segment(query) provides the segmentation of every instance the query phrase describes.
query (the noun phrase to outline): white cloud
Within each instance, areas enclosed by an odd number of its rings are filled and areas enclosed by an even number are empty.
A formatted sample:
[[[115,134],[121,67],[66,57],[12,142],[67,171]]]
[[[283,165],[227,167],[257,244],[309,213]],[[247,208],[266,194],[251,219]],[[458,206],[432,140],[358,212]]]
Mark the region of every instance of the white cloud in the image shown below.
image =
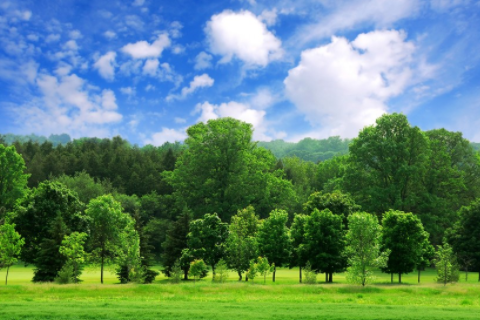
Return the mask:
[[[253,139],[256,140],[267,141],[272,139],[265,134],[267,130],[264,117],[265,117],[266,112],[262,110],[257,110],[253,109],[247,104],[232,101],[227,103],[223,103],[219,105],[210,104],[209,102],[205,102],[202,104],[197,104],[194,111],[194,114],[200,113],[200,117],[196,120],[199,122],[207,122],[208,120],[226,117],[230,117],[252,124],[254,130]]]
[[[271,106],[276,102],[277,102],[279,98],[275,95],[267,88],[261,88],[256,92],[250,100],[250,105],[251,105],[257,109],[265,109]]]
[[[54,42],[55,42],[59,41],[61,36],[59,35],[61,34],[50,34],[46,37],[45,42],[49,43]]]
[[[184,130],[179,130],[162,127],[161,131],[153,134],[151,138],[144,141],[145,144],[151,144],[155,146],[159,146],[164,144],[166,142],[170,142],[183,141],[187,136]]]
[[[111,39],[117,38],[115,37],[117,36],[115,32],[109,30],[107,31],[103,34],[106,38]]]
[[[104,55],[98,58],[94,64],[94,68],[98,70],[100,75],[104,78],[108,80],[113,80],[115,75],[115,68],[116,62],[115,64],[116,53],[112,51],[109,51]]]
[[[277,10],[275,9],[271,9],[273,10],[263,10],[259,18],[266,23],[267,26],[272,26],[276,24],[277,20]]]
[[[170,24],[170,28],[169,33],[173,39],[174,38],[179,38],[182,36],[181,29],[183,29],[183,25],[178,21],[175,21]]]
[[[186,119],[178,117],[175,117],[174,119],[175,123],[180,124],[186,123]]]
[[[133,96],[137,93],[136,92],[135,88],[131,87],[121,87],[120,89],[121,93],[129,96]]]
[[[143,67],[142,73],[147,75],[154,76],[157,74],[158,66],[159,68],[159,61],[156,59],[150,59],[146,61]]]
[[[283,54],[281,46],[281,41],[270,32],[262,21],[252,13],[248,11],[241,11],[237,13],[227,10],[219,14],[212,16],[205,29],[210,51],[215,54],[222,56],[221,63],[226,63],[230,61],[235,57],[243,61],[248,66],[265,66],[272,61],[281,58]]]
[[[203,74],[199,76],[195,76],[193,80],[190,83],[188,87],[186,87],[182,88],[181,93],[180,95],[170,95],[167,97],[167,101],[170,101],[176,99],[182,99],[184,98],[195,91],[200,88],[211,87],[214,83],[214,79],[213,79],[207,74]]]
[[[75,40],[70,40],[66,42],[63,47],[64,49],[73,51],[77,51],[79,48]]]
[[[467,4],[471,1],[469,0],[431,0],[431,5],[432,9],[439,11],[445,11],[458,6]]]
[[[145,0],[134,0],[132,4],[134,6],[143,6],[145,2]]]
[[[78,30],[72,30],[69,34],[70,38],[75,40],[78,39],[82,38],[83,37],[80,31]]]
[[[112,90],[104,90],[98,93],[97,89],[91,88],[86,81],[75,74],[57,77],[46,74],[39,74],[36,83],[42,95],[40,98],[32,99],[28,104],[17,107],[14,111],[17,116],[18,122],[30,130],[41,133],[68,133],[75,137],[86,136],[108,136],[109,132],[108,126],[122,120],[122,115],[118,113],[115,95]]]
[[[343,38],[333,37],[331,43],[314,49],[303,51],[299,65],[289,71],[288,77],[284,80],[286,95],[306,117],[313,126],[320,125],[322,130],[317,131],[317,137],[321,136],[326,137],[336,135],[347,137],[355,137],[363,127],[374,123],[375,119],[387,111],[387,100],[400,94],[409,86],[420,79],[413,79],[412,56],[415,50],[413,43],[405,41],[406,36],[404,32],[393,31],[377,31],[359,35],[354,41],[350,42]]]
[[[159,35],[155,41],[151,44],[145,41],[139,41],[135,43],[131,43],[126,45],[121,49],[124,53],[129,54],[132,58],[137,59],[154,58],[158,58],[162,53],[164,49],[170,46],[171,42],[167,34],[163,34],[165,33]]]
[[[291,46],[300,46],[310,41],[320,39],[331,36],[342,30],[349,30],[361,24],[373,25],[379,28],[383,28],[390,27],[393,23],[402,19],[414,16],[420,11],[421,5],[421,0],[391,0],[387,1],[367,0],[340,0],[332,2],[328,1],[322,3],[328,8],[329,14],[325,16],[317,15],[315,21],[319,22],[310,24],[298,29],[298,31],[290,41]]]
[[[213,67],[212,66],[212,59],[213,59],[212,55],[209,54],[203,51],[202,50],[195,58],[195,64],[194,69],[197,70],[201,70],[209,68]]]
[[[34,34],[29,34],[27,37],[28,40],[36,42],[37,40],[38,42],[39,36],[35,34]]]

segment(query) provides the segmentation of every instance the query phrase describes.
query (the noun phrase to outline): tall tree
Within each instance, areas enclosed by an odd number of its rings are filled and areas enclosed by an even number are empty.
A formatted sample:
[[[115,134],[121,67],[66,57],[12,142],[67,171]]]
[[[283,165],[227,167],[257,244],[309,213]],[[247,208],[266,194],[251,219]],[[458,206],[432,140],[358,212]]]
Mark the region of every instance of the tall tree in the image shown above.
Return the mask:
[[[7,268],[5,282],[6,286],[8,282],[8,276],[10,267],[17,262],[22,248],[24,244],[24,240],[15,230],[15,224],[7,224],[0,225],[0,268],[5,267]]]
[[[311,269],[317,272],[324,272],[326,277],[326,282],[333,282],[333,273],[345,271],[347,260],[344,253],[346,242],[343,221],[343,216],[335,215],[328,209],[321,210],[315,209],[306,221],[305,227],[305,249],[308,259],[311,264]]]
[[[273,210],[270,214],[268,218],[263,221],[260,225],[257,235],[258,246],[260,255],[267,258],[269,262],[275,265],[272,278],[273,282],[275,282],[276,267],[289,262],[290,256],[291,246],[288,229],[286,225],[288,220],[288,213],[283,210]]]
[[[376,125],[364,128],[359,134],[358,138],[354,139],[350,145],[349,163],[344,181],[346,190],[352,194],[365,211],[380,215],[391,209],[413,212],[417,212],[421,197],[424,191],[422,182],[425,176],[428,157],[428,141],[423,132],[417,127],[411,127],[405,115],[393,113],[395,114],[385,115],[376,120]]]
[[[217,214],[205,214],[204,218],[195,220],[190,223],[190,231],[187,236],[187,243],[190,254],[192,256],[196,259],[201,259],[211,267],[213,276],[215,276],[215,267],[219,260],[223,258],[225,254],[225,244],[228,234],[228,225],[222,222]]]
[[[132,219],[128,214],[122,212],[122,207],[120,203],[116,201],[111,195],[104,195],[91,200],[86,209],[86,214],[90,219],[90,229],[91,233],[89,246],[92,250],[92,260],[100,264],[101,268],[101,282],[103,285],[104,273],[104,267],[105,263],[115,258],[117,254],[117,246],[120,245],[122,232],[131,223]]]
[[[378,222],[376,216],[363,212],[359,212],[353,214],[348,217],[348,231],[346,236],[347,242],[346,253],[348,258],[347,279],[351,282],[359,284],[363,286],[368,282],[374,279],[374,270],[381,267],[385,267],[387,263],[389,252],[381,252],[381,243],[382,229]]]
[[[226,255],[229,266],[238,273],[240,282],[242,279],[242,273],[247,271],[250,265],[250,261],[256,257],[258,253],[258,247],[256,237],[259,222],[252,205],[246,208],[238,211],[236,215],[232,217],[231,223],[229,226],[229,233],[226,244]]]
[[[467,206],[462,207],[459,212],[459,220],[447,234],[447,240],[452,246],[455,252],[463,259],[470,262],[473,271],[479,272],[479,282],[480,280],[480,199],[477,199]]]
[[[82,232],[87,230],[87,220],[85,216],[82,212],[83,206],[74,193],[57,182],[42,182],[38,187],[31,190],[26,197],[21,200],[16,208],[12,221],[17,225],[17,231],[25,238],[25,245],[21,254],[21,259],[26,263],[35,265],[34,277],[33,281],[53,281],[59,271],[65,262],[65,258],[59,253],[59,248],[64,237],[75,231]]]
[[[357,205],[350,195],[337,190],[329,193],[321,192],[314,192],[308,197],[308,201],[304,205],[304,212],[308,214],[312,213],[316,209],[321,210],[328,209],[334,214],[343,216],[344,225],[346,228],[348,223],[347,220],[348,216],[353,213],[359,211],[361,207]]]
[[[459,279],[459,269],[456,256],[453,251],[452,247],[445,241],[443,246],[439,245],[435,255],[436,257],[435,262],[437,270],[437,281],[444,284],[445,287],[448,282],[457,282]]]
[[[77,283],[81,274],[81,266],[85,261],[86,254],[84,250],[84,245],[88,235],[86,233],[72,232],[69,236],[65,236],[59,249],[60,253],[66,257],[67,261],[66,263],[71,265],[73,268],[73,273],[72,277],[75,283]]]
[[[273,155],[263,148],[259,148],[251,141],[252,135],[252,126],[248,124],[232,118],[221,118],[203,123],[199,123],[188,128],[187,132],[188,138],[184,141],[188,148],[177,160],[174,171],[165,173],[164,176],[173,187],[178,199],[182,199],[193,212],[196,218],[202,217],[205,213],[216,212],[222,220],[229,222],[232,214],[241,209],[253,204],[260,213],[265,215],[275,207],[287,207],[294,196],[291,183],[282,179],[283,171],[273,171],[276,161]]]
[[[8,211],[12,209],[17,199],[23,198],[27,191],[27,180],[29,175],[25,173],[26,169],[24,160],[16,151],[14,146],[6,147],[2,144],[0,144],[0,221],[2,217],[2,212]]]
[[[305,241],[305,227],[307,220],[309,216],[301,214],[295,214],[294,217],[293,222],[290,228],[290,235],[292,246],[292,250],[290,267],[299,266],[299,282],[302,283],[302,270],[306,265],[308,261],[308,252],[306,252]]]
[[[383,228],[382,244],[383,250],[390,250],[387,266],[381,269],[384,272],[392,274],[392,282],[394,273],[398,274],[399,283],[401,283],[402,275],[413,271],[422,258],[424,243],[428,238],[428,234],[424,230],[420,219],[415,215],[411,213],[406,213],[399,211],[390,210],[385,214],[382,222]]]

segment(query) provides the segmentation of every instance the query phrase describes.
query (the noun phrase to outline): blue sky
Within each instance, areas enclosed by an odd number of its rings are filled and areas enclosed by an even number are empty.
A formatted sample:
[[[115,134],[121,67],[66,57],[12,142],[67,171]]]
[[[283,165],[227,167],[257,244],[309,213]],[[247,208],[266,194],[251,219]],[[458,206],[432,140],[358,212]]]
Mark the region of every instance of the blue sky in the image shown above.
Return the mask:
[[[75,138],[87,136],[108,137],[119,135],[139,145],[156,144],[185,139],[185,128],[200,121],[229,116],[253,123],[255,140],[282,139],[295,142],[305,137],[324,138],[335,135],[347,138],[355,137],[364,126],[373,124],[376,118],[385,113],[404,112],[412,123],[425,130],[443,127],[449,130],[463,132],[465,137],[480,142],[480,0],[349,0],[241,0],[219,1],[189,0],[167,1],[140,0],[122,1],[0,1],[0,133],[35,134],[45,135],[67,133]]]

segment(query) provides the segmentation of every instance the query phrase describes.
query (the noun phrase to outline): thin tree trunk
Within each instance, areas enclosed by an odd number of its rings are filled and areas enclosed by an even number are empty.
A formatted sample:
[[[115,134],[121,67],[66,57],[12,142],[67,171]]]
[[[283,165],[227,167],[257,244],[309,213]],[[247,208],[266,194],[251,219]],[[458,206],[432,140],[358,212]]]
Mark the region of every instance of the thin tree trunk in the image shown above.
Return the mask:
[[[7,266],[7,270],[6,274],[5,285],[7,285],[8,279],[9,270],[10,266]]]
[[[401,278],[402,276],[402,274],[400,273],[398,274],[399,284],[403,283],[402,282]]]
[[[478,281],[480,282],[480,271],[479,273],[479,277]]]
[[[333,273],[329,273],[329,283],[332,283],[333,281]]]
[[[102,249],[101,265],[101,284],[103,284],[103,279],[104,263],[104,258],[103,251]]]
[[[240,271],[237,271],[239,278],[238,282],[239,281],[243,280],[242,279],[242,275]]]
[[[391,282],[393,285],[393,273],[391,273]]]
[[[273,282],[275,282],[276,267],[277,266],[274,266],[273,275]]]
[[[418,269],[418,282],[420,285],[420,277],[421,273],[420,269]]]
[[[300,265],[299,270],[299,283],[302,283],[302,268]]]
[[[325,272],[325,283],[328,283],[328,274],[329,273]]]
[[[184,271],[184,280],[188,280],[188,270],[186,269],[182,270]]]

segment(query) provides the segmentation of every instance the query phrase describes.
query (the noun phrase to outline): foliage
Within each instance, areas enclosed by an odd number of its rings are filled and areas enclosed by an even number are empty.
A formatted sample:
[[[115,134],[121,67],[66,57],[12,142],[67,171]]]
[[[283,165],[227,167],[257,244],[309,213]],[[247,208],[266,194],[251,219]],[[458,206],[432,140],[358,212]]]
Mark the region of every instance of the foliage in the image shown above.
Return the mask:
[[[75,273],[74,267],[71,263],[67,261],[58,272],[56,277],[54,278],[54,282],[58,284],[64,284],[77,283],[79,278],[75,277],[76,271]]]
[[[315,187],[315,177],[316,165],[312,162],[303,160],[297,157],[286,157],[280,160],[281,166],[285,173],[285,177],[292,183],[294,191],[297,196],[298,206],[295,210],[300,211],[301,209],[301,204],[307,201],[307,199],[312,192],[314,191]]]
[[[2,218],[1,213],[2,209],[8,211],[12,209],[17,200],[23,197],[26,193],[28,174],[23,173],[26,171],[25,163],[21,156],[16,151],[14,146],[6,147],[2,144],[0,144],[0,219]]]
[[[382,229],[376,217],[368,213],[361,212],[352,214],[348,218],[348,225],[349,229],[346,236],[347,242],[346,253],[348,257],[347,280],[352,283],[364,285],[374,279],[374,269],[386,267],[390,251],[382,252],[380,247],[381,243]]]
[[[316,284],[317,280],[317,274],[311,267],[310,262],[307,261],[305,267],[304,266],[304,271],[305,279],[303,283],[308,284]]]
[[[456,255],[455,255],[451,246],[444,240],[444,246],[438,246],[436,254],[436,258],[435,262],[437,270],[437,282],[443,283],[445,287],[445,285],[450,282],[457,282],[459,279],[459,268]]]
[[[7,269],[5,283],[7,286],[8,278],[8,271],[10,267],[18,261],[18,257],[25,242],[21,237],[15,230],[15,224],[7,224],[0,225],[0,269],[5,266]]]
[[[269,261],[274,264],[273,277],[273,282],[275,282],[276,265],[277,267],[289,262],[291,247],[288,229],[286,225],[288,218],[288,213],[283,210],[273,210],[270,214],[270,216],[261,223],[257,235],[257,237],[259,252],[262,256],[268,258]]]
[[[196,279],[206,272],[207,272],[208,268],[204,261],[200,259],[198,259],[191,262],[190,265],[189,273],[194,276],[194,280],[196,283]]]
[[[273,155],[265,149],[259,148],[251,141],[252,133],[251,125],[232,118],[223,118],[214,120],[209,120],[206,124],[202,122],[187,128],[188,138],[184,141],[188,148],[177,160],[174,171],[165,173],[164,176],[173,187],[177,198],[182,200],[193,211],[194,217],[202,217],[205,213],[216,212],[223,221],[230,221],[232,213],[249,205],[255,203],[260,216],[264,215],[275,207],[286,207],[294,197],[291,183],[282,179],[283,172],[274,171],[275,159]]]
[[[325,209],[329,209],[334,215],[343,215],[343,221],[346,228],[347,224],[347,219],[349,215],[360,210],[360,206],[356,204],[349,194],[342,193],[341,191],[336,190],[330,193],[318,192],[312,193],[309,197],[307,202],[303,205],[305,214],[311,214],[316,208],[320,211]]]
[[[332,158],[322,162],[317,165],[316,178],[316,189],[320,191],[327,192],[331,192],[337,190],[343,190],[344,178],[349,159],[347,154],[340,156],[336,156]]]
[[[271,273],[273,271],[275,266],[273,265],[274,264],[270,265],[267,258],[265,257],[259,257],[257,258],[256,269],[260,275],[264,277],[264,285],[266,282],[266,278],[270,272]]]
[[[180,260],[178,259],[174,264],[171,269],[170,274],[170,279],[171,279],[173,283],[179,283],[182,277],[183,273],[183,271],[180,264]]]
[[[343,253],[345,248],[345,238],[343,222],[343,216],[335,215],[328,209],[321,211],[314,209],[312,213],[306,221],[305,226],[305,251],[311,264],[311,268],[317,272],[323,272],[329,275],[328,281],[332,282],[333,273],[344,271],[346,267],[347,259]]]
[[[238,211],[236,215],[232,217],[231,223],[229,227],[229,233],[226,244],[226,256],[228,264],[233,270],[237,271],[240,281],[242,278],[242,273],[248,270],[250,261],[256,257],[258,252],[258,248],[256,236],[259,222],[254,210],[253,206],[249,206],[246,208]]]
[[[257,264],[256,264],[254,259],[253,258],[250,262],[249,268],[246,274],[246,278],[251,281],[254,282],[254,280],[258,274]]]
[[[134,229],[133,220],[131,220],[125,227],[120,234],[116,260],[117,268],[117,276],[121,283],[135,282],[142,283],[145,281],[146,268],[141,264],[140,247],[140,238],[136,230]]]
[[[225,254],[225,244],[228,234],[228,225],[222,222],[217,214],[206,214],[202,219],[198,219],[190,222],[190,231],[187,236],[187,242],[189,253],[194,259],[201,259],[207,263],[212,268],[213,278],[215,275],[215,267],[219,260],[223,258]]]
[[[19,202],[12,220],[17,226],[17,231],[25,238],[25,245],[21,254],[21,258],[25,263],[34,264],[36,269],[33,281],[38,282],[53,281],[58,272],[65,262],[65,258],[60,254],[59,250],[64,236],[76,231],[82,232],[87,230],[87,217],[82,213],[83,205],[78,199],[76,195],[62,185],[56,182],[45,182],[30,191],[26,197]]]
[[[302,283],[302,267],[305,267],[308,259],[308,252],[305,251],[305,225],[307,220],[309,216],[301,214],[295,214],[294,217],[293,222],[290,228],[290,236],[292,248],[291,252],[291,256],[290,267],[298,266],[300,268],[299,273],[299,282]]]
[[[387,266],[382,268],[382,272],[393,273],[398,273],[399,277],[399,283],[401,283],[401,275],[407,273],[412,272],[419,262],[423,254],[424,242],[428,240],[428,234],[424,230],[421,222],[419,218],[411,213],[405,213],[401,211],[390,210],[385,215],[383,219],[383,226],[382,249],[385,251],[390,250]]]
[[[65,236],[59,249],[59,252],[66,257],[67,261],[66,264],[72,265],[72,275],[71,277],[75,283],[79,282],[79,278],[81,274],[81,266],[85,261],[85,257],[84,244],[87,238],[87,233],[72,232],[69,236]]]
[[[64,185],[69,189],[76,192],[80,201],[87,204],[93,199],[102,195],[106,195],[114,191],[109,181],[97,181],[92,177],[85,171],[76,172],[74,176],[68,176],[64,174],[58,177],[50,179],[51,181],[55,181],[60,183]]]
[[[229,271],[228,266],[225,260],[223,259],[221,259],[217,264],[216,268],[216,272],[213,278],[213,281],[217,282],[222,283],[226,282],[228,279]]]
[[[114,199],[112,195],[104,195],[91,200],[86,209],[86,214],[90,219],[90,227],[91,233],[89,246],[93,249],[91,257],[93,262],[100,264],[101,268],[101,283],[103,283],[103,272],[105,263],[109,262],[113,262],[119,253],[118,248],[125,239],[122,238],[124,230],[132,223],[132,219],[129,215],[122,212],[121,204]]]

